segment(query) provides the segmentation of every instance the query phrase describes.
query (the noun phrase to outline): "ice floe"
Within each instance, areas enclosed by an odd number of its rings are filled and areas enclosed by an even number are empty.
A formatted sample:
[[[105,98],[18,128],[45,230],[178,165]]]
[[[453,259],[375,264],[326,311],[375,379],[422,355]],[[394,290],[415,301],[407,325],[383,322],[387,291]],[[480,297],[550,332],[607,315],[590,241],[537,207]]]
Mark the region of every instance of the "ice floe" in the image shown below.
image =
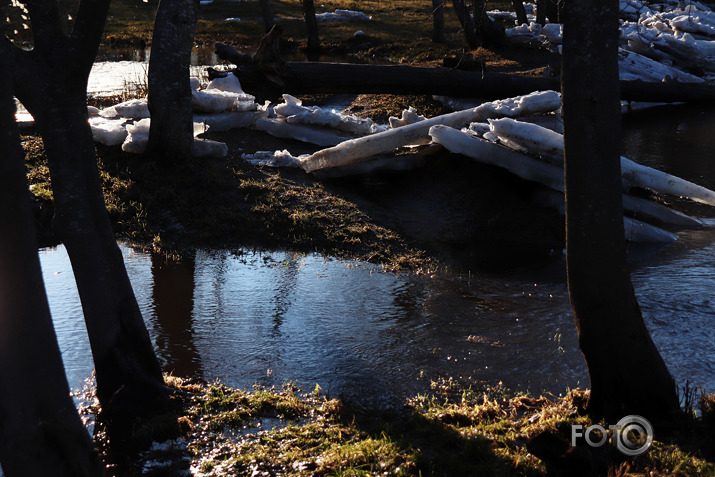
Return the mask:
[[[621,36],[619,58],[622,79],[652,81],[674,80],[684,82],[701,82],[715,73],[715,13],[708,7],[695,1],[683,2],[673,1],[644,3],[638,0],[622,0],[620,4],[621,26]],[[507,37],[511,43],[533,46],[558,51],[562,36],[562,28],[560,24],[548,23],[544,25],[536,24],[534,15],[529,15],[529,23],[511,27],[506,30]],[[489,15],[515,20],[515,15],[507,16],[503,12],[495,11]],[[698,75],[688,70],[699,70]]]
[[[337,9],[333,12],[320,13],[315,15],[317,22],[339,22],[362,21],[372,20],[372,17],[362,12],[344,9]]]

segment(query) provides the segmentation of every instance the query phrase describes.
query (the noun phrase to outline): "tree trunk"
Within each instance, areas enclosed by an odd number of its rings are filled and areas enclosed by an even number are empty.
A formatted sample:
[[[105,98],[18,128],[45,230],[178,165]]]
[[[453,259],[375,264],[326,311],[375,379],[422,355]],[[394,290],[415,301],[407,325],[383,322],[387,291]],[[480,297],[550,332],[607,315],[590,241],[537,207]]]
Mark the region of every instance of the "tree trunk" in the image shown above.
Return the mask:
[[[272,12],[270,0],[259,0],[261,12],[266,33],[271,30],[275,23],[274,18]]]
[[[35,47],[33,51],[18,51],[11,71],[16,95],[34,117],[47,153],[53,189],[55,212],[54,225],[69,254],[81,301],[95,365],[98,397],[113,434],[131,431],[136,419],[146,417],[169,409],[170,397],[132,289],[106,212],[86,105],[86,87],[89,74],[99,44],[109,1],[81,1],[72,34],[68,37],[62,33],[56,9],[28,5],[33,16]]]
[[[161,0],[156,14],[148,76],[148,105],[151,117],[150,133],[145,156],[163,165],[171,165],[184,162],[192,158],[193,136],[192,96],[190,87],[189,72],[191,51],[198,18],[198,0]]]
[[[546,4],[548,0],[536,0],[536,22],[542,26],[546,24],[547,8]]]
[[[476,35],[474,23],[472,17],[467,9],[463,0],[452,0],[454,10],[463,29],[468,46],[472,49],[476,49],[479,45]]]
[[[3,391],[0,395],[0,460],[6,477],[33,475],[74,476],[101,476],[102,472],[93,444],[77,413],[71,398],[46,296],[37,250],[37,242],[25,175],[26,171],[14,116],[15,108],[9,76],[1,75],[0,80],[0,285],[0,381]]]
[[[525,8],[522,0],[512,0],[513,7],[515,11],[517,18],[517,24],[520,25],[524,24],[528,24],[528,20]]]
[[[432,41],[436,43],[443,43],[445,40],[444,11],[444,5],[443,0],[432,0],[433,31],[432,37]]]
[[[569,2],[564,34],[562,81],[565,151],[567,273],[570,297],[581,348],[591,376],[591,396],[588,406],[589,413],[609,419],[619,419],[630,414],[639,414],[650,418],[664,415],[679,407],[674,383],[644,324],[627,269],[622,212],[622,195],[619,142],[620,113],[617,53],[618,41],[618,1],[608,0],[603,2]]]
[[[318,27],[316,17],[315,8],[313,0],[303,0],[302,4],[303,8],[303,15],[307,31],[307,51],[310,57],[311,56],[319,52],[320,48],[320,44],[318,32]]]

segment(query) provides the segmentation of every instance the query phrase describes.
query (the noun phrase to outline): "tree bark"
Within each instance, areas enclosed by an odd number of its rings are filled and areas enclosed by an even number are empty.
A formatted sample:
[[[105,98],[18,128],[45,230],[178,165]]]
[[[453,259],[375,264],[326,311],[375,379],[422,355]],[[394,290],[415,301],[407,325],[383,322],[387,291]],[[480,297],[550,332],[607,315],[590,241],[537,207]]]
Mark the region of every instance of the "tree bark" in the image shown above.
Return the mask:
[[[315,8],[313,0],[302,0],[303,11],[303,15],[307,31],[307,51],[310,57],[311,56],[319,52],[320,48],[320,43],[319,39]]]
[[[479,45],[476,34],[474,22],[465,5],[464,0],[452,0],[454,10],[463,29],[468,46],[472,49],[476,49]]]
[[[169,409],[170,397],[132,289],[105,207],[86,104],[86,87],[89,74],[100,41],[109,1],[81,1],[72,34],[68,37],[62,33],[55,3],[28,4],[33,21],[36,48],[31,51],[17,51],[12,70],[15,93],[33,116],[47,152],[54,196],[55,216],[53,224],[66,247],[71,261],[82,305],[96,370],[97,394],[111,430],[130,432],[136,419]]]
[[[548,0],[536,0],[536,22],[542,26],[546,24],[547,10],[546,4]]]
[[[443,0],[432,0],[432,6],[433,28],[432,41],[436,43],[443,43],[445,40],[444,11],[444,5]]]
[[[602,2],[569,2],[564,32],[562,77],[565,159],[567,270],[570,297],[581,348],[591,376],[591,397],[587,406],[590,413],[609,419],[619,419],[630,414],[638,414],[650,418],[661,417],[677,409],[678,403],[674,383],[644,324],[627,268],[622,213],[622,198],[619,141],[620,107],[618,87],[618,1],[607,0]]]
[[[47,475],[60,476],[101,476],[102,472],[93,444],[77,413],[71,398],[46,296],[37,250],[37,243],[25,173],[24,155],[21,149],[14,115],[15,108],[9,76],[1,75],[0,80],[0,328],[0,381],[4,390],[0,395],[0,458],[5,476]],[[6,44],[0,50],[0,63],[5,71],[3,48],[13,48]]]
[[[512,0],[512,4],[516,14],[517,18],[517,24],[520,25],[524,24],[528,24],[528,20],[525,8],[522,0]]]
[[[198,19],[198,0],[161,0],[156,14],[148,76],[148,105],[151,117],[149,140],[144,156],[162,165],[171,165],[185,162],[192,158],[193,136],[192,96],[190,87],[189,74],[191,50]]]

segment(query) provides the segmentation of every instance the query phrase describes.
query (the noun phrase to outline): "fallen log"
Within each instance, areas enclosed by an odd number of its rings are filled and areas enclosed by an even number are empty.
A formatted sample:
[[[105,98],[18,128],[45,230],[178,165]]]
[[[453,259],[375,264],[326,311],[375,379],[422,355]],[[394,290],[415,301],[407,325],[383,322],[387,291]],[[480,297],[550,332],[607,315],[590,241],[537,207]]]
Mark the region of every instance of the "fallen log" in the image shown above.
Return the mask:
[[[281,91],[292,94],[341,93],[368,94],[424,94],[460,97],[477,97],[489,100],[522,95],[535,91],[560,90],[560,80],[556,77],[536,77],[483,72],[466,71],[441,67],[421,67],[405,65],[383,65],[307,62],[288,62],[281,65],[280,79],[283,86]],[[622,99],[629,101],[654,102],[695,102],[700,104],[715,102],[715,87],[705,83],[649,82],[628,80],[620,82]],[[255,94],[266,87],[266,77],[254,64],[246,64],[245,57],[229,46],[220,43],[216,45],[218,56],[222,59],[243,65],[233,70],[245,90]],[[272,77],[269,82],[275,88],[276,80]]]

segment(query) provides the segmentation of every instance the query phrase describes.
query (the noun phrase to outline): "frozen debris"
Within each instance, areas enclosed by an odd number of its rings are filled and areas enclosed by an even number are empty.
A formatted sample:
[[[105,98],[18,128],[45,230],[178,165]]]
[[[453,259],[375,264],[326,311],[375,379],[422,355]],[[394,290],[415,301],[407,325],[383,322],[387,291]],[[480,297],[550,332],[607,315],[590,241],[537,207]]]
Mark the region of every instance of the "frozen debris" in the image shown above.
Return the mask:
[[[145,150],[149,139],[150,123],[150,119],[146,118],[132,124],[126,124],[127,136],[122,145],[122,150],[129,153],[142,154]],[[206,125],[202,123],[193,123],[194,135],[193,153],[195,157],[225,157],[227,154],[227,144],[204,139],[197,139],[196,136],[205,132],[208,130]]]
[[[362,12],[344,9],[337,9],[333,12],[328,12],[317,14],[315,16],[317,22],[339,22],[362,21],[372,20],[372,17]]]
[[[193,117],[194,122],[206,124],[213,132],[220,132],[240,128],[246,128],[254,126],[258,120],[267,117],[267,111],[263,110],[255,110],[257,111],[239,112],[229,112],[206,114],[195,114]]]
[[[127,137],[127,131],[124,118],[116,119],[110,118],[106,118],[99,116],[93,116],[89,118],[89,122],[92,132],[93,138],[95,141],[107,146],[112,146],[121,145]]]
[[[192,91],[192,104],[195,112],[210,113],[215,113],[231,111],[248,111],[256,109],[255,97],[251,95],[222,91],[219,89],[204,89],[206,90]]]
[[[354,136],[346,133],[332,129],[301,124],[290,123],[284,118],[261,118],[255,121],[256,129],[263,131],[273,136],[281,138],[292,139],[324,147],[334,146],[348,140],[354,138]]]
[[[296,157],[290,154],[290,152],[286,150],[272,152],[268,151],[258,151],[253,154],[242,154],[243,159],[253,165],[259,166],[278,167],[290,167],[299,168],[303,156]]]
[[[146,118],[139,121],[133,124],[127,124],[126,129],[128,134],[122,145],[122,150],[129,153],[142,154],[147,147],[150,125],[150,119]]]
[[[658,193],[690,198],[694,201],[715,206],[715,192],[703,187],[680,178],[652,168],[638,164],[624,157],[621,157],[621,169],[625,188],[638,187],[654,190]],[[500,138],[504,138],[513,143],[517,144],[521,147],[537,154],[542,154],[553,157],[563,157],[563,136],[555,132],[534,124],[506,120],[490,121],[490,130]]]
[[[618,52],[619,58],[619,76],[621,80],[640,80],[657,82],[665,80],[672,80],[681,82],[702,83],[705,79],[690,74],[678,69],[629,50],[625,50],[621,48]]]
[[[142,119],[151,117],[150,116],[146,97],[138,99],[133,99],[104,109],[99,112],[99,115],[106,118],[122,117],[132,119]]]
[[[203,157],[220,158],[225,158],[228,154],[228,147],[226,143],[212,140],[195,138],[193,143],[192,150],[194,157],[199,158]]]
[[[304,169],[309,172],[329,167],[334,167],[349,164],[405,145],[418,143],[428,136],[430,127],[436,124],[442,124],[450,126],[460,126],[477,121],[485,121],[486,119],[506,116],[513,117],[524,115],[554,111],[560,107],[560,94],[552,91],[534,93],[509,99],[485,103],[476,108],[442,115],[395,129],[391,129],[374,134],[347,141],[333,147],[316,152],[303,162]]]
[[[316,106],[303,106],[302,101],[288,94],[284,94],[283,97],[285,102],[275,106],[274,109],[275,114],[285,118],[288,123],[293,124],[301,124],[327,127],[350,133],[354,135],[361,135],[372,134],[378,131],[379,127],[369,118],[360,118],[353,115],[347,115],[333,111],[328,111]]]
[[[661,63],[661,67],[656,67],[624,52],[620,52],[621,79],[629,80],[660,81],[670,79],[678,81],[700,81],[686,71],[694,68],[715,74],[715,13],[709,7],[697,2],[643,2],[639,0],[622,0],[620,4],[621,24],[621,46],[624,50],[648,57],[655,62]],[[558,52],[562,41],[563,32],[561,24],[549,23],[543,26],[531,21],[531,23],[508,28],[505,32],[510,43],[549,49]],[[636,60],[639,64],[634,66],[632,62]]]
[[[480,162],[504,168],[523,179],[536,182],[556,191],[564,192],[563,168],[530,157],[524,154],[473,136],[443,125],[434,125],[429,132],[434,141],[442,145],[450,151],[472,158]],[[676,235],[640,221],[624,217],[624,223],[626,227],[626,239],[634,241],[645,242],[668,243],[677,239]],[[561,202],[555,201],[553,205],[560,209],[563,202],[563,196]]]
[[[411,106],[407,109],[403,110],[401,118],[394,117],[390,117],[388,119],[390,127],[394,129],[403,126],[427,119],[423,116],[418,114],[416,109]]]
[[[232,23],[237,23],[241,22],[241,19],[238,17],[226,17],[224,21]]]
[[[246,94],[242,89],[240,82],[237,76],[230,72],[227,76],[223,77],[219,77],[214,79],[209,82],[206,88],[208,90],[216,90],[233,93],[241,95],[245,95]]]
[[[623,218],[624,224],[625,238],[630,241],[644,243],[670,243],[675,241],[679,238],[677,235],[650,224],[639,220],[624,216]]]

